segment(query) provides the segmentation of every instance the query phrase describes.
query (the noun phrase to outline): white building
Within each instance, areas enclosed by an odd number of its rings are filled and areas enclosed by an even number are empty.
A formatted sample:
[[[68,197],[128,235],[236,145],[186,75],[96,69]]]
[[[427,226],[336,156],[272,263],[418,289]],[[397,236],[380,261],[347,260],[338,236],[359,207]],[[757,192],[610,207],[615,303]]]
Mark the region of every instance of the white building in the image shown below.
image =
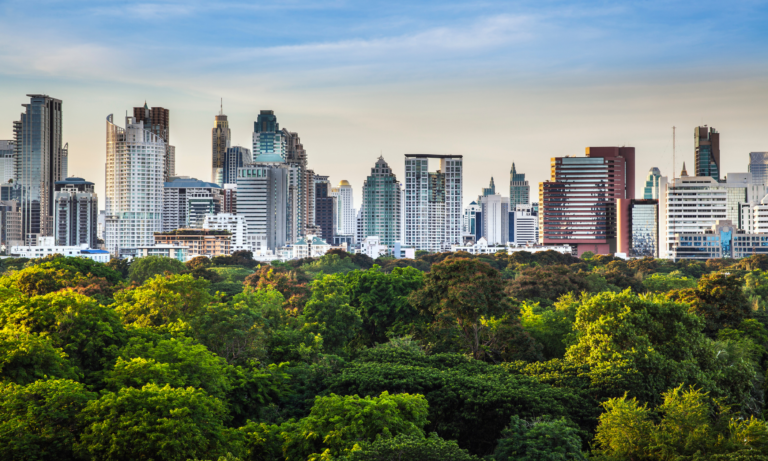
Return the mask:
[[[237,187],[237,214],[246,217],[248,235],[254,236],[253,242],[265,242],[268,250],[274,251],[290,243],[288,228],[291,224],[288,191],[293,168],[280,162],[251,165],[238,170]]]
[[[137,248],[136,257],[156,256],[160,256],[178,260],[185,263],[190,257],[187,247],[178,245],[164,244],[155,244],[157,245],[145,246],[141,246]]]
[[[759,234],[768,233],[768,194],[761,200],[760,204],[753,206],[754,228],[753,232]]]
[[[378,236],[368,236],[360,242],[360,248],[356,249],[356,253],[360,254],[364,254],[372,258],[372,259],[376,259],[381,256],[385,256],[389,254],[389,249],[387,245],[382,245]]]
[[[88,248],[86,244],[78,246],[61,246],[55,244],[55,237],[39,237],[37,241],[38,246],[12,246],[10,252],[13,257],[34,259],[59,254],[68,257],[80,257],[93,260],[97,262],[105,263],[110,260],[110,254],[108,251]]]
[[[477,213],[481,212],[481,207],[473,200],[464,210],[462,220],[462,235],[476,237],[477,231],[476,225]]]
[[[466,252],[474,255],[483,254],[494,254],[501,251],[505,252],[509,255],[519,252],[525,251],[533,253],[552,250],[562,254],[571,254],[572,250],[569,245],[553,246],[527,245],[517,245],[513,244],[503,245],[489,245],[486,239],[482,237],[472,245],[453,245],[450,252]]]
[[[331,245],[321,238],[315,235],[307,235],[306,237],[302,238],[292,246],[292,258],[296,259],[309,258],[307,257],[317,258],[321,257],[327,253],[333,246]]]
[[[163,208],[163,233],[182,228],[201,228],[206,215],[218,213],[222,209],[224,200],[223,189],[217,184],[203,181],[185,176],[177,176],[164,183]]]
[[[336,197],[336,208],[335,212],[336,218],[336,233],[340,235],[354,235],[356,231],[356,217],[353,200],[353,188],[347,180],[342,180],[337,187],[332,187],[329,196]]]
[[[446,250],[462,242],[462,155],[443,155],[405,154],[405,244],[419,250],[437,252]],[[440,169],[435,172],[429,172],[429,159],[440,159]]]
[[[154,233],[162,231],[163,193],[166,145],[162,138],[145,129],[142,121],[136,123],[133,117],[126,117],[126,129],[119,127],[113,123],[113,115],[108,115],[106,125],[107,133],[106,193],[105,202],[106,215],[105,226],[106,248],[112,255],[133,254],[138,246],[154,245]]]
[[[510,221],[513,228],[510,233],[513,238],[511,243],[519,245],[536,244],[538,241],[538,217],[534,215],[531,206],[519,204],[516,210],[511,212],[512,215]]]
[[[14,152],[15,144],[13,140],[0,140],[0,184],[6,183],[10,180],[15,180],[15,156]]]
[[[252,234],[248,232],[248,225],[247,221],[243,215],[227,213],[220,213],[206,215],[203,225],[203,229],[226,230],[230,232],[231,236],[231,251],[251,251],[255,257],[261,255],[269,255],[273,253],[267,247],[266,235],[262,235]]]
[[[480,197],[480,204],[482,215],[482,235],[490,245],[505,245],[509,240],[509,221],[510,217],[509,210],[509,198],[503,197],[499,194],[492,194]]]

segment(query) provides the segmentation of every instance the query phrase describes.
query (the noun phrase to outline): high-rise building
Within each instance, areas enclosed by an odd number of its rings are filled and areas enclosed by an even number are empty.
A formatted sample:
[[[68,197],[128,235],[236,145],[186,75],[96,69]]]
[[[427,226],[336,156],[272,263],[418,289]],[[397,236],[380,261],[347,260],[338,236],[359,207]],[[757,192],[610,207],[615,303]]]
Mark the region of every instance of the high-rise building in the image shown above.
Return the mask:
[[[10,140],[0,140],[0,184],[3,184],[15,179],[14,173],[15,167],[14,141]]]
[[[97,227],[99,211],[98,206],[98,200],[93,183],[77,177],[71,177],[64,180],[55,182],[55,194],[54,198],[55,210],[54,221],[56,246],[79,246],[85,244],[89,248],[98,248]]]
[[[236,184],[237,180],[237,173],[238,169],[251,164],[252,160],[250,149],[238,146],[228,147],[223,155],[222,166],[220,171],[217,175],[218,180],[212,181],[223,187],[226,184]]]
[[[696,127],[694,131],[695,151],[695,176],[703,177],[708,176],[718,181],[720,180],[720,149],[719,134],[716,129],[705,126],[701,127]]]
[[[236,214],[237,212],[237,184],[225,184],[223,188],[223,203],[222,212]]]
[[[473,200],[464,210],[462,221],[462,231],[463,235],[468,236],[476,236],[476,216],[478,212],[481,212],[481,207]]]
[[[215,122],[212,131],[212,171],[211,182],[218,184],[221,186],[226,183],[233,183],[225,174],[225,170],[228,159],[226,157],[231,141],[231,133],[228,124],[227,116],[223,114],[223,105],[219,115],[215,115]],[[233,172],[230,168],[230,175],[236,179],[237,173],[237,166]],[[240,168],[245,165],[239,165]]]
[[[617,252],[635,258],[650,257],[657,258],[659,246],[659,214],[658,199],[618,199],[619,211],[617,229]]]
[[[286,141],[285,161],[292,169],[291,183],[289,187],[290,203],[296,203],[295,208],[290,215],[292,220],[290,242],[295,242],[306,234],[308,229],[314,230],[314,222],[307,219],[312,214],[310,210],[315,204],[309,199],[314,193],[313,189],[314,183],[314,175],[308,175],[306,151],[301,143],[298,133],[293,132],[283,129],[284,137]]]
[[[506,245],[509,240],[509,220],[510,216],[509,209],[509,198],[494,193],[480,197],[480,204],[483,222],[482,229],[482,237],[484,237],[489,245]]]
[[[281,247],[286,245],[287,227],[289,220],[286,214],[289,208],[287,203],[290,178],[290,168],[281,162],[258,163],[239,169],[237,187],[237,214],[245,217],[248,227],[248,233],[258,245],[274,252]],[[267,153],[261,159],[268,160]]]
[[[68,172],[68,143],[65,143],[62,149],[61,160],[61,177],[65,179],[69,177]]]
[[[154,233],[162,231],[162,223],[166,144],[163,138],[144,128],[144,123],[136,120],[132,117],[126,117],[126,128],[121,128],[113,123],[113,116],[109,115],[106,122],[107,135],[106,191],[105,208],[106,212],[105,225],[106,249],[115,255],[135,255],[137,247],[154,245]]]
[[[750,152],[748,170],[752,175],[753,182],[756,184],[763,184],[768,185],[768,152]]]
[[[14,123],[15,176],[17,182],[21,187],[19,200],[22,214],[22,232],[27,244],[34,245],[38,236],[53,236],[53,204],[54,182],[62,179],[62,158],[63,154],[62,131],[62,101],[45,95],[28,95],[30,99],[30,104],[22,104],[26,111],[21,114],[21,119]]]
[[[355,232],[355,212],[353,200],[353,188],[347,180],[341,180],[338,186],[331,188],[331,196],[336,197],[336,233],[342,235],[353,235]]]
[[[150,109],[145,100],[145,106],[133,108],[134,119],[136,123],[143,122],[145,130],[149,131],[162,139],[165,143],[166,147],[163,159],[163,169],[164,181],[168,181],[171,177],[175,175],[175,147],[170,145],[169,128],[169,110],[161,107],[153,107]]]
[[[539,241],[545,245],[571,245],[579,256],[588,250],[597,254],[608,254],[616,252],[616,200],[624,198],[634,199],[635,190],[634,177],[635,150],[631,147],[587,147],[585,157],[557,157],[551,159],[551,180],[540,183],[539,194],[539,226],[540,230]]]
[[[443,155],[405,154],[406,179],[405,244],[416,249],[437,252],[450,249],[451,245],[462,244],[461,230],[462,222],[462,155]],[[440,169],[436,172],[429,172],[429,162],[431,158],[440,160]]]
[[[530,201],[530,189],[529,184],[525,177],[525,173],[517,173],[515,165],[513,162],[510,174],[510,210],[515,210],[517,205],[529,205]]]
[[[5,246],[6,250],[13,246],[23,246],[24,242],[21,229],[21,214],[19,204],[16,200],[10,200],[6,201],[0,201],[0,245]]]
[[[659,197],[654,195],[658,190],[659,180],[661,176],[659,168],[653,166],[649,171],[646,177],[644,191],[643,195],[643,199],[647,200],[654,199],[658,200]]]
[[[374,236],[379,237],[379,242],[383,245],[393,248],[395,241],[400,241],[402,220],[401,211],[401,195],[400,184],[395,175],[384,159],[380,156],[364,183],[362,192],[363,198],[359,216],[360,223],[359,228],[358,243],[369,237]]]
[[[482,191],[481,197],[492,195],[496,193],[494,179],[495,178],[491,177],[489,185],[487,188],[483,188]]]
[[[181,228],[202,228],[203,223],[206,215],[221,212],[224,200],[222,188],[217,184],[186,177],[175,177],[164,183],[163,202],[163,233]]]
[[[314,181],[315,187],[315,191],[314,198],[315,202],[314,213],[315,225],[319,227],[321,232],[321,238],[331,243],[337,231],[336,220],[336,204],[338,197],[330,195],[331,186],[327,176],[315,175]]]
[[[517,204],[514,210],[510,210],[509,229],[509,241],[518,245],[535,245],[538,241],[538,218],[530,204]]]

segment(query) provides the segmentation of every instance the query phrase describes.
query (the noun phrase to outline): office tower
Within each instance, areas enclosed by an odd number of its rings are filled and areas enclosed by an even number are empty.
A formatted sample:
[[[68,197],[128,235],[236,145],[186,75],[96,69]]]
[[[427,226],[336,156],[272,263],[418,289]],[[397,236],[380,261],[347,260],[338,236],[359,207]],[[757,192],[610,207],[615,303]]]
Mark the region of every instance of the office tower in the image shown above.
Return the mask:
[[[462,155],[441,155],[405,154],[406,176],[406,210],[405,214],[406,240],[405,244],[416,249],[437,252],[447,250],[453,245],[461,243],[462,203]],[[429,158],[440,159],[440,169],[436,172],[429,172]]]
[[[718,181],[720,180],[720,150],[719,133],[713,128],[705,126],[701,127],[696,127],[694,131],[695,151],[695,176],[703,177],[708,176]]]
[[[53,236],[53,204],[54,182],[62,179],[62,101],[45,95],[29,95],[30,104],[23,104],[25,111],[14,125],[15,173],[16,181],[21,187],[19,200],[22,214],[22,232],[27,244],[34,245],[38,236]]]
[[[222,166],[217,174],[217,180],[213,182],[223,187],[226,184],[236,184],[237,180],[237,175],[238,169],[251,164],[252,160],[250,149],[238,146],[234,146],[226,149],[223,155],[221,164]]]
[[[237,212],[237,184],[224,184],[223,191],[223,203],[222,212],[236,214]]]
[[[6,246],[6,250],[13,246],[24,246],[24,241],[22,237],[21,222],[21,213],[19,203],[13,199],[6,201],[0,201],[0,245]]]
[[[510,174],[510,210],[515,210],[517,205],[528,205],[530,202],[530,189],[529,184],[525,177],[525,173],[517,173],[515,165],[513,162]]]
[[[150,109],[145,101],[144,107],[134,107],[133,111],[135,123],[143,122],[144,129],[161,138],[166,144],[163,160],[163,177],[164,181],[168,181],[171,177],[175,175],[175,148],[169,144],[169,110],[161,107],[153,107]]]
[[[489,245],[505,245],[509,240],[509,198],[494,193],[480,197],[480,204],[483,222],[482,229],[482,237],[484,237]]]
[[[230,147],[231,139],[231,132],[228,125],[227,116],[223,114],[223,105],[219,114],[215,116],[215,122],[212,131],[212,171],[211,182],[218,184],[221,186],[226,183],[236,183],[237,167],[241,167],[245,165],[239,165],[233,170],[229,169],[230,175],[229,179],[225,174],[225,170],[227,162],[227,152]],[[235,177],[235,181],[229,181],[227,180]]]
[[[538,243],[538,218],[530,204],[517,204],[514,210],[510,210],[509,229],[509,241],[518,245],[534,245]]]
[[[305,217],[307,224],[305,227],[305,235],[314,235],[316,236],[321,235],[321,228],[317,225],[316,218],[316,179],[318,177],[313,170],[307,168],[305,176],[305,184],[307,184],[307,198],[309,205],[307,208],[307,213]],[[328,240],[331,245],[333,241]]]
[[[585,157],[557,157],[551,159],[551,180],[540,183],[539,192],[539,214],[540,242],[545,245],[570,245],[579,256],[588,250],[597,254],[608,254],[616,252],[616,199],[633,199],[635,191],[634,176],[635,150],[631,147],[587,147]]]
[[[331,244],[337,231],[336,220],[336,203],[339,197],[330,196],[331,187],[327,176],[315,175],[314,183],[315,185],[315,191],[314,198],[315,202],[314,213],[315,225],[320,228],[320,237]]]
[[[617,252],[635,258],[650,257],[657,258],[659,246],[659,212],[658,199],[618,199],[618,206],[619,212],[617,226]]]
[[[473,200],[464,211],[462,221],[462,234],[467,235],[476,236],[476,216],[478,212],[481,212],[481,207]]]
[[[163,200],[163,233],[182,228],[202,228],[203,223],[206,215],[221,212],[224,200],[222,188],[218,184],[202,181],[194,178],[184,177],[175,177],[170,181],[164,183]]]
[[[402,220],[401,211],[401,194],[400,185],[396,177],[384,159],[380,156],[364,183],[362,192],[363,198],[360,210],[360,229],[358,242],[362,242],[365,238],[373,236],[379,237],[380,244],[393,248],[395,241],[400,241]]]
[[[308,210],[314,207],[314,203],[310,199],[312,192],[314,175],[310,176],[307,173],[307,155],[297,133],[283,129],[284,137],[286,143],[285,158],[285,163],[292,168],[291,183],[289,187],[290,203],[296,203],[295,208],[291,214],[292,221],[290,241],[292,243],[307,234],[307,228],[314,229],[314,222],[307,219],[312,213]]]
[[[77,177],[71,177],[55,183],[55,193],[54,197],[55,211],[54,219],[55,235],[55,244],[61,246],[78,246],[85,245],[89,248],[97,248],[98,199],[93,183]]]
[[[0,184],[4,184],[14,179],[15,162],[14,147],[14,141],[10,140],[0,140]]]
[[[332,187],[330,195],[336,197],[336,224],[337,228],[336,233],[343,235],[353,235],[355,232],[355,213],[353,201],[353,188],[347,180],[342,180],[337,187]]]
[[[495,187],[494,179],[495,178],[491,177],[489,185],[489,187],[485,188],[482,189],[482,194],[480,197],[496,194]]]
[[[659,180],[661,176],[659,168],[653,166],[649,171],[646,177],[643,198],[647,200],[654,199],[658,200],[659,197],[655,194],[658,190]]]
[[[106,122],[107,135],[106,191],[105,208],[107,216],[105,220],[105,239],[107,251],[115,255],[135,255],[137,247],[154,245],[154,233],[162,230],[163,197],[166,150],[167,145],[164,139],[144,128],[144,123],[132,117],[126,117],[126,125],[124,129],[113,123],[113,116],[109,115]]]
[[[248,232],[258,244],[273,252],[286,245],[287,227],[289,220],[287,214],[289,208],[287,203],[291,169],[280,162],[256,163],[256,164],[239,169],[237,185],[237,213],[245,217],[248,227]],[[270,160],[267,153],[260,157],[264,160]]]
[[[750,152],[748,170],[752,174],[753,182],[756,184],[763,184],[768,185],[768,152]]]

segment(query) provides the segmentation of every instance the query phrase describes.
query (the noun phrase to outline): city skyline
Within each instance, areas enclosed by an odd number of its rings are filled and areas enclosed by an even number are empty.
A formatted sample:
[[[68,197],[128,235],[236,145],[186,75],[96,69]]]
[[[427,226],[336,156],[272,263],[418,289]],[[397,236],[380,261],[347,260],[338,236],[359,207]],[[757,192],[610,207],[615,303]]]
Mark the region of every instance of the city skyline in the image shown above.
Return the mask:
[[[18,118],[25,94],[40,93],[65,101],[64,134],[70,148],[70,174],[96,182],[98,194],[104,196],[102,119],[112,112],[118,116],[143,102],[172,110],[171,144],[176,146],[177,174],[209,180],[211,124],[222,103],[229,118],[233,145],[250,146],[251,127],[261,109],[275,110],[283,125],[301,134],[315,173],[331,175],[331,182],[350,180],[357,202],[369,166],[383,153],[399,178],[404,174],[403,163],[394,158],[409,153],[462,155],[466,158],[464,207],[499,166],[515,163],[532,185],[547,179],[549,158],[582,153],[585,146],[634,146],[637,150],[639,172],[655,166],[668,176],[671,169],[671,126],[677,126],[677,167],[694,164],[693,127],[708,124],[722,132],[722,171],[746,171],[748,152],[768,150],[763,127],[768,84],[765,79],[768,34],[761,25],[768,9],[762,2],[724,6],[711,2],[644,2],[642,6],[610,2],[598,6],[576,2],[446,2],[397,5],[294,2],[261,7],[235,2],[220,10],[196,1],[107,5],[88,1],[75,4],[50,2],[42,10],[21,2],[5,2],[0,17],[0,41],[4,63],[0,71],[0,139],[12,139],[11,123]],[[152,68],[151,79],[134,71],[140,65]],[[34,21],[38,33],[29,38],[23,31]]]

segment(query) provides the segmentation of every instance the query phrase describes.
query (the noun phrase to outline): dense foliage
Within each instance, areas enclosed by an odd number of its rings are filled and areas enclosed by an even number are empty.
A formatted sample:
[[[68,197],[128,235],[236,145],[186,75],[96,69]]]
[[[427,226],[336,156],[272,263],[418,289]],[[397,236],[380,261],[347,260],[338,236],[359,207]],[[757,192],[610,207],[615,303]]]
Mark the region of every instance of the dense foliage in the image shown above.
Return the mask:
[[[216,258],[197,257],[185,263],[155,256],[102,264],[79,258],[3,259],[0,270],[0,460],[201,460],[340,461],[451,460],[768,461],[768,424],[764,421],[768,344],[768,257],[711,261],[626,260],[588,254],[581,259],[552,252],[484,255],[419,253],[417,260],[377,259],[334,251],[321,258],[267,264],[255,262],[247,251]]]

